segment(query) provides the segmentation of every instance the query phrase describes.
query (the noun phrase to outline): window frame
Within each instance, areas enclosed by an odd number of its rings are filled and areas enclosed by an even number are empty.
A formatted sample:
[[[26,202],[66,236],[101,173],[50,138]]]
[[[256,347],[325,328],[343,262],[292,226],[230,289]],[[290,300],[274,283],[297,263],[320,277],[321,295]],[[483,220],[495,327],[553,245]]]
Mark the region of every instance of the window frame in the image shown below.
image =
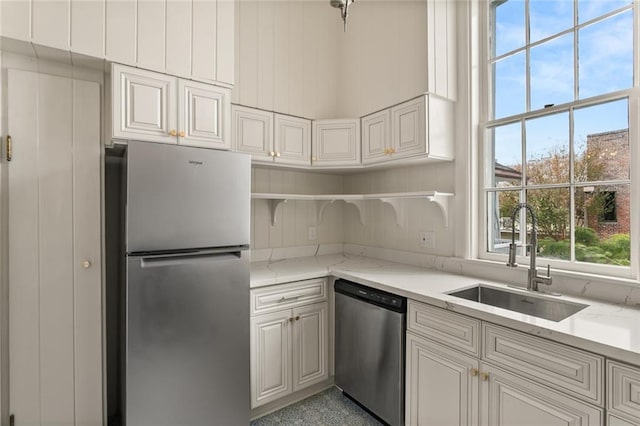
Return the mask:
[[[491,0],[480,1],[480,84],[480,113],[478,140],[478,171],[477,202],[478,210],[476,226],[477,231],[476,248],[477,259],[484,260],[506,262],[508,255],[488,251],[489,239],[488,194],[497,190],[490,184],[493,174],[492,147],[488,129],[502,125],[521,122],[523,127],[526,119],[545,116],[602,103],[628,98],[629,116],[629,125],[630,173],[628,181],[630,193],[630,213],[631,263],[629,267],[545,258],[540,258],[540,264],[548,264],[555,269],[587,274],[612,276],[640,280],[640,208],[636,207],[640,202],[640,100],[640,0],[633,0],[631,5],[624,7],[633,11],[633,70],[633,87],[627,89],[583,99],[578,99],[578,63],[574,61],[574,101],[542,109],[530,110],[530,89],[526,89],[526,111],[513,116],[490,119],[493,109],[493,94],[494,77],[492,69],[494,62],[515,52],[525,50],[566,33],[574,31],[575,27],[493,58],[491,40],[493,35],[491,24],[493,6]],[[516,190],[561,187],[573,191],[575,187],[585,186],[578,182],[544,185],[527,185],[522,181],[519,186],[498,189],[499,190]],[[621,13],[622,7],[601,16],[579,24],[579,28]],[[517,263],[528,265],[530,257],[517,255]],[[570,214],[570,223],[574,226],[575,207],[572,202]],[[575,233],[571,231],[570,235],[572,247],[574,247]],[[570,129],[573,128],[573,117],[570,113]],[[525,6],[525,19],[528,19],[528,12]],[[529,86],[529,72],[525,78]],[[617,180],[613,182],[620,184],[625,182]],[[576,256],[572,249],[571,258]],[[574,136],[571,130],[570,139]],[[523,150],[525,142],[523,138]]]

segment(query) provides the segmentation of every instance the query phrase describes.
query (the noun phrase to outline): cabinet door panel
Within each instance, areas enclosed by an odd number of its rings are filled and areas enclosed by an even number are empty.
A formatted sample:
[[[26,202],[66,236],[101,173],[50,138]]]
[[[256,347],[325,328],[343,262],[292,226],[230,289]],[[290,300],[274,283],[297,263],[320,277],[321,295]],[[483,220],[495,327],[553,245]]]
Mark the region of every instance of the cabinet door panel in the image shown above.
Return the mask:
[[[411,333],[407,333],[406,396],[406,407],[407,423],[411,425],[427,425],[470,426],[478,424],[478,377],[471,374],[472,369],[478,370],[479,361],[472,357],[462,354],[426,339],[415,336]]]
[[[104,43],[103,39],[105,18],[104,14],[105,0],[95,0],[91,1],[81,0],[71,0],[71,51],[100,58],[104,57]]]
[[[482,364],[481,369],[483,373],[489,374],[488,385],[486,381],[483,391],[487,410],[483,423],[484,426],[527,426],[534,425],[557,426],[572,426],[576,425],[589,426],[601,425],[603,420],[603,411],[593,406],[522,378],[486,364]]]
[[[179,80],[179,104],[181,109],[179,119],[179,130],[185,132],[185,136],[180,138],[180,144],[222,149],[230,149],[230,139],[228,135],[230,124],[230,90],[185,80]]]
[[[192,76],[199,79],[211,80],[215,80],[216,76],[216,65],[217,15],[216,0],[193,0],[193,7],[192,44],[193,55],[192,60]]]
[[[276,153],[276,162],[286,164],[311,165],[310,153],[311,145],[311,121],[304,119],[279,114],[275,114],[275,131],[274,150]]]
[[[608,409],[640,420],[640,368],[634,368],[630,366],[611,361],[607,361],[608,383],[608,402],[607,407]]]
[[[217,19],[216,24],[217,32],[216,55],[216,80],[230,85],[234,84],[234,75],[235,53],[234,45],[235,31],[235,0],[217,0]]]
[[[166,10],[166,3],[162,0],[139,0],[137,3],[137,65],[144,68],[164,72],[165,70]]]
[[[424,96],[415,100],[410,101],[392,108],[393,146],[395,150],[394,158],[397,158],[427,153],[426,138],[426,124],[425,101]]]
[[[236,151],[248,153],[252,155],[252,161],[273,162],[273,158],[270,154],[273,150],[272,137],[273,113],[263,111],[239,106],[232,106],[232,143]]]
[[[124,139],[138,139],[158,142],[175,143],[177,139],[169,134],[170,130],[175,130],[177,118],[175,95],[175,78],[137,69],[114,65],[112,70],[113,110],[112,120],[113,124],[113,137]]]
[[[166,14],[167,18],[166,35],[166,72],[173,75],[184,77],[191,77],[191,54],[192,48],[191,44],[192,26],[192,6],[191,1],[179,0],[168,0],[166,4]]]
[[[389,157],[386,151],[390,146],[391,141],[390,138],[390,110],[385,110],[362,118],[362,160],[363,164],[371,164],[386,161]]]
[[[69,32],[70,24],[69,19],[70,13],[68,1],[60,0],[33,0],[31,5],[32,19],[32,39],[34,43],[65,50],[69,49]]]
[[[287,394],[291,393],[290,358],[291,345],[290,341],[291,331],[291,310],[269,314],[261,315],[251,319],[251,379],[252,408],[265,404]]]
[[[312,143],[313,156],[312,161],[314,166],[335,166],[360,165],[360,126],[359,119],[349,119],[347,120],[318,120],[313,122]]]
[[[294,326],[293,333],[293,352],[292,356],[293,362],[293,392],[299,390],[328,378],[328,356],[327,352],[328,332],[327,314],[328,306],[327,302],[293,309]]]
[[[16,0],[14,1],[4,1],[0,2],[0,27],[2,35],[3,36],[20,40],[30,41],[31,36],[31,3],[27,1]]]
[[[105,8],[106,16],[105,43],[105,55],[107,59],[129,65],[136,65],[136,36],[137,4],[136,0],[106,0]]]

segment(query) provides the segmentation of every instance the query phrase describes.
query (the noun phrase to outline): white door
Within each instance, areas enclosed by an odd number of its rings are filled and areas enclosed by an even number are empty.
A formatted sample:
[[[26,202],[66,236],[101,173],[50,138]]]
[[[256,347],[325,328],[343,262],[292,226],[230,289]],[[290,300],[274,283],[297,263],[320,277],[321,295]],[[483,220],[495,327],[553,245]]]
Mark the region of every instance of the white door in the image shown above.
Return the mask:
[[[177,142],[176,78],[175,77],[124,66],[114,64],[112,68],[112,106],[113,110],[112,119],[113,130],[111,135],[116,139],[132,139],[156,142],[173,143]]]
[[[478,370],[479,360],[407,332],[406,385],[406,421],[408,425],[417,425],[474,426],[478,424],[478,409],[479,399]]]
[[[292,344],[293,352],[292,356],[293,362],[293,392],[297,391],[311,385],[322,381],[328,378],[328,320],[327,316],[328,304],[324,302],[293,309],[294,323]]]
[[[363,164],[370,164],[383,162],[390,158],[390,154],[391,134],[390,129],[391,125],[390,110],[387,109],[367,116],[362,118],[362,160]]]
[[[100,149],[100,85],[96,83],[15,70],[8,70],[8,133],[13,139],[13,159],[8,164],[9,210],[9,387],[10,413],[15,415],[15,425],[102,425],[101,224]]]
[[[598,426],[603,424],[604,418],[603,410],[523,378],[503,371],[487,364],[481,364],[481,406],[483,410],[481,417],[481,426],[529,426],[534,425],[557,426]]]
[[[400,158],[427,153],[426,128],[426,112],[425,97],[423,96],[414,100],[396,106],[391,109],[392,127],[392,148],[394,149],[393,158]]]
[[[274,113],[275,120],[274,147],[276,162],[283,164],[304,165],[308,166],[311,165],[311,121],[309,120],[285,115]]]
[[[220,149],[230,149],[231,145],[230,130],[231,117],[230,90],[206,84],[181,79],[178,83],[179,87],[178,106],[179,119],[178,130],[180,144],[186,145]]]
[[[184,77],[190,77],[192,74],[192,46],[193,4],[197,2],[179,0],[167,0],[165,6],[167,19],[166,24],[166,53],[165,58],[166,72],[169,74]]]
[[[314,166],[353,166],[360,165],[360,119],[339,119],[335,120],[313,120],[312,145],[312,162]]]
[[[287,310],[253,317],[251,322],[251,407],[254,408],[284,396],[292,392],[291,369],[291,361],[290,357],[291,349],[291,329],[294,321],[291,310]]]
[[[232,117],[232,145],[236,151],[248,153],[252,155],[252,161],[272,163],[275,156],[272,139],[273,133],[273,113],[246,107],[232,105],[231,109]]]

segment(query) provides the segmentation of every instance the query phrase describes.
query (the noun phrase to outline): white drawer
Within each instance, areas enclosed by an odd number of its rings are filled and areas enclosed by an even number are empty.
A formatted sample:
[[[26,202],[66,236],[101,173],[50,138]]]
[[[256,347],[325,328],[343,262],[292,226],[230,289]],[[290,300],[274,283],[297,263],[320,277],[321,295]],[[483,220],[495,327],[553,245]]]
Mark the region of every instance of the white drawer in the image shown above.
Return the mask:
[[[407,329],[443,344],[473,355],[479,356],[479,341],[480,321],[466,316],[448,311],[421,303],[410,300],[408,302],[408,310]]]
[[[625,415],[635,419],[640,425],[640,369],[612,361],[607,361],[608,385],[608,401],[607,408],[613,412]]]
[[[266,313],[327,300],[327,278],[314,279],[277,285],[251,290],[251,315]]]
[[[519,374],[526,378],[542,383],[558,390],[568,392],[587,401],[600,406],[604,406],[603,395],[603,372],[604,361],[603,357],[579,350],[568,346],[493,325],[484,323],[483,328],[483,334],[484,338],[482,359],[489,361],[505,369]]]
[[[632,422],[632,421],[619,417],[609,412],[608,414],[607,412],[607,426],[638,426],[638,424],[640,424],[638,420]]]

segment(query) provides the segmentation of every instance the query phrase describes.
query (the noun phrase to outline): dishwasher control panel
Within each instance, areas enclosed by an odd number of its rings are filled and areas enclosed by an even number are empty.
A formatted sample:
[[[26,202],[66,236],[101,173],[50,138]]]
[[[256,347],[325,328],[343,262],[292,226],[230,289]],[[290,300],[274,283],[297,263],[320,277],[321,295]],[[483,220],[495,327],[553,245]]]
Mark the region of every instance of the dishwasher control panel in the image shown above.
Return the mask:
[[[380,290],[369,287],[356,283],[340,279],[335,282],[334,288],[336,292],[349,295],[384,307],[399,312],[406,312],[406,307],[407,303],[405,297],[400,296]]]

